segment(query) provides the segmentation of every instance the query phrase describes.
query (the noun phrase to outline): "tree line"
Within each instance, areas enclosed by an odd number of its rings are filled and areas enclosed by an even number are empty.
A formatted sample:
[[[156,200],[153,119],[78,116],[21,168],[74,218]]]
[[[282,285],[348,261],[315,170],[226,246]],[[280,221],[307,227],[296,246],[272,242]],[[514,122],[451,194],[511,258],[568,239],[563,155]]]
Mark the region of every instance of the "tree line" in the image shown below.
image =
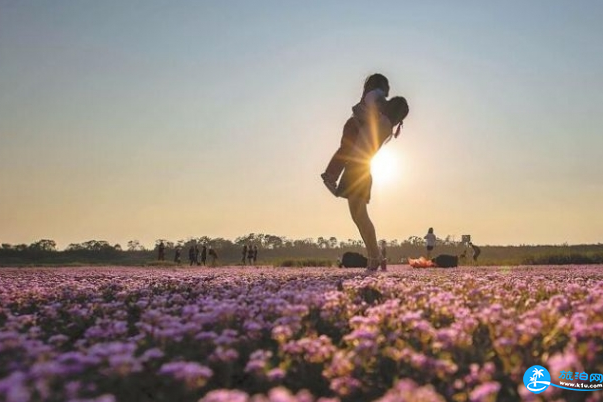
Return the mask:
[[[113,244],[104,240],[90,240],[79,243],[72,243],[60,251],[55,241],[50,239],[42,239],[29,244],[17,244],[1,243],[0,248],[0,266],[45,265],[83,265],[90,264],[109,265],[148,265],[157,260],[157,246],[163,241],[167,261],[173,260],[175,249],[179,246],[185,261],[188,248],[195,245],[212,247],[218,251],[220,264],[237,264],[241,259],[241,253],[244,245],[258,246],[259,251],[258,262],[263,265],[278,264],[284,260],[292,261],[310,259],[335,262],[345,251],[364,252],[363,242],[356,239],[341,240],[333,236],[325,236],[316,238],[290,239],[286,237],[260,233],[251,233],[232,240],[219,237],[190,237],[183,240],[173,241],[166,239],[158,239],[150,249],[137,240],[130,240],[125,245]],[[589,245],[536,245],[500,246],[480,245],[482,252],[479,264],[494,265],[584,263],[603,263],[603,243]],[[412,236],[404,240],[385,240],[389,262],[398,263],[408,257],[415,258],[425,254],[425,242],[422,237]],[[466,246],[452,236],[437,238],[435,254],[460,254]]]
[[[42,239],[30,244],[17,244],[1,243],[0,251],[35,252],[84,251],[132,251],[130,252],[156,250],[159,243],[163,242],[166,249],[184,248],[194,245],[207,245],[219,249],[225,249],[247,245],[254,245],[266,249],[297,248],[310,248],[329,249],[363,247],[362,241],[356,239],[338,240],[335,236],[314,238],[294,239],[276,235],[257,233],[251,233],[244,236],[237,237],[234,241],[220,237],[212,238],[207,236],[195,237],[190,237],[185,240],[172,241],[162,238],[156,240],[153,248],[147,248],[138,240],[129,240],[123,248],[119,243],[113,244],[104,240],[91,240],[79,243],[70,243],[64,250],[59,250],[55,241],[50,239]],[[385,242],[388,247],[397,247],[404,244],[421,246],[425,244],[425,240],[417,236],[411,236],[405,240],[379,240]],[[437,238],[437,244],[454,246],[462,244],[451,236],[443,238]]]

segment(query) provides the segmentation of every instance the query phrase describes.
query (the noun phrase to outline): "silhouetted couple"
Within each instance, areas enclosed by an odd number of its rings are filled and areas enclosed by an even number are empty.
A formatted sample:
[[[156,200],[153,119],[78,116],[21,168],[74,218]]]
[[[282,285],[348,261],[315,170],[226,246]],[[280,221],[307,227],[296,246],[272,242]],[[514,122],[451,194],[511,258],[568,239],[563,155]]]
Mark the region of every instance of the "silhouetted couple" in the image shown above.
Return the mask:
[[[367,269],[373,272],[384,262],[378,246],[375,228],[368,214],[367,206],[371,196],[372,178],[370,170],[370,162],[379,149],[392,138],[397,138],[400,132],[401,126],[409,111],[408,105],[405,98],[397,97],[387,100],[390,88],[388,79],[380,74],[373,74],[366,79],[360,102],[352,108],[353,116],[348,119],[344,126],[340,146],[331,159],[325,171],[321,176],[325,185],[335,196],[347,199],[351,216],[358,229],[366,247],[368,256]],[[397,126],[395,133],[392,129]]]

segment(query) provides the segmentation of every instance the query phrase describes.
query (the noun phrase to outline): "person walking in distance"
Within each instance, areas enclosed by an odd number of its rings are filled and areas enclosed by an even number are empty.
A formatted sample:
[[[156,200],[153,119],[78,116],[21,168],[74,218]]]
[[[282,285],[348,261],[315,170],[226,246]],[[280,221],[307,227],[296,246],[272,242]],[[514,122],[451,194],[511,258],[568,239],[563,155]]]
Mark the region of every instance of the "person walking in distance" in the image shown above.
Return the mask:
[[[469,246],[472,248],[473,252],[473,261],[476,262],[477,262],[478,258],[481,253],[481,249],[477,246],[475,245],[471,242],[469,242]]]

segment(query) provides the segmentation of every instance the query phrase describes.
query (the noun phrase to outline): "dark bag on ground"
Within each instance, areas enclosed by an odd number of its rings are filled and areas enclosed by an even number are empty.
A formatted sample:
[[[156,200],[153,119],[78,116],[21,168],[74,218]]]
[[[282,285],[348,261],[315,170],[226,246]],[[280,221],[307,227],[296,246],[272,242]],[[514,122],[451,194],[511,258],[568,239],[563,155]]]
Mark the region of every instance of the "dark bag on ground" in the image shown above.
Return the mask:
[[[436,267],[445,268],[457,267],[458,265],[458,256],[454,255],[451,255],[441,254],[431,260],[438,266]]]
[[[368,262],[367,258],[360,254],[355,252],[345,252],[342,257],[341,262],[341,266],[348,268],[363,268],[367,267]]]

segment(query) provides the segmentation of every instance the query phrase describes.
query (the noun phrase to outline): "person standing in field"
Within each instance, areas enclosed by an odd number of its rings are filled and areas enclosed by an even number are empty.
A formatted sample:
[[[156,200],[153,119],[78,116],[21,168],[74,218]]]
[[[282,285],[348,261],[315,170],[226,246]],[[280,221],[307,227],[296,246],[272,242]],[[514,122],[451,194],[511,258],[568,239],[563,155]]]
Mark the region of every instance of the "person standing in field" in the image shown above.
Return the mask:
[[[399,129],[409,110],[406,99],[402,97],[395,97],[385,103],[382,114],[376,106],[368,107],[366,123],[362,124],[352,148],[347,153],[347,159],[342,176],[336,190],[336,195],[347,199],[351,216],[358,229],[367,250],[367,271],[375,271],[379,268],[383,261],[377,241],[375,228],[368,214],[367,206],[370,201],[371,196],[372,178],[370,170],[370,162],[381,147],[393,137],[397,137],[398,129],[395,134],[391,131],[396,124]]]
[[[180,264],[181,260],[181,248],[178,246],[176,246],[175,251],[174,262],[178,264]]]
[[[359,103],[352,108],[353,114],[346,122],[344,126],[340,146],[334,154],[328,164],[325,170],[321,175],[324,184],[331,193],[336,196],[337,182],[345,166],[349,160],[357,138],[361,125],[366,124],[370,114],[376,111],[381,112],[386,103],[386,99],[389,94],[389,81],[383,74],[373,74],[366,79],[364,86],[362,95]]]
[[[160,242],[158,245],[158,260],[160,261],[164,261],[165,257],[165,246],[162,240]]]
[[[430,259],[431,255],[431,253],[435,247],[436,243],[436,237],[434,233],[433,227],[429,227],[427,234],[423,237],[426,241],[427,259]]]
[[[469,242],[469,246],[472,248],[473,252],[473,259],[476,263],[479,256],[481,253],[481,249],[477,246],[475,245],[471,242]]]
[[[248,252],[247,257],[249,265],[253,265],[253,257],[254,253],[253,250],[253,246],[250,245],[248,248]]]
[[[208,252],[209,258],[210,256],[211,263],[210,263],[212,267],[215,267],[216,263],[217,258],[218,260],[218,255],[214,248],[211,245]]]
[[[381,246],[380,250],[382,259],[381,268],[382,271],[386,271],[387,269],[387,260],[386,241],[384,240],[381,241]]]
[[[242,254],[242,259],[241,261],[244,266],[246,264],[246,260],[248,249],[248,247],[246,243],[243,247]]]
[[[203,266],[207,265],[206,264],[207,254],[207,249],[206,245],[204,245],[202,246],[201,255],[201,261]]]
[[[199,262],[199,255],[200,251],[197,244],[195,244],[194,249],[194,259],[195,265],[200,265]]]
[[[256,245],[254,245],[253,248],[253,262],[255,266],[257,263],[258,250],[258,246]]]
[[[194,251],[194,247],[195,246],[191,245],[188,252],[189,261],[189,265],[192,266],[194,262],[194,257],[195,253]]]

